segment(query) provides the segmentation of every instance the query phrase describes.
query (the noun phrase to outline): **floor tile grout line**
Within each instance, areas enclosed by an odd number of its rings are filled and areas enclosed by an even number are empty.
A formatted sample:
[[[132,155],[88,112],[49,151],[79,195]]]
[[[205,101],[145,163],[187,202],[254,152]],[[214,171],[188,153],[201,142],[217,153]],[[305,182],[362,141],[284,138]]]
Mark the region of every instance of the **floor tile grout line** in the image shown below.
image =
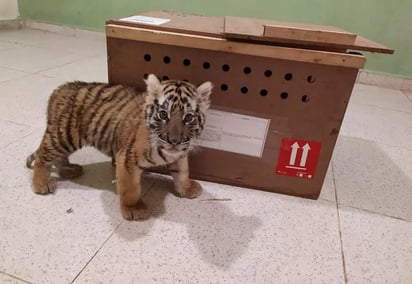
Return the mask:
[[[16,41],[3,41],[3,42],[8,43],[19,45],[20,45],[20,48],[32,48],[32,47],[41,49],[46,48],[48,48],[47,44],[41,42],[37,43],[28,43]],[[51,33],[56,35],[65,37],[70,38],[76,38],[69,35],[66,35],[58,33]],[[95,42],[98,40],[77,38],[82,40]],[[8,51],[13,49],[13,47],[11,48],[1,49],[0,52],[4,51]],[[82,55],[68,50],[69,51],[66,52],[80,55]],[[101,54],[95,54],[93,55],[89,55],[92,56],[98,56]],[[2,41],[3,40],[0,40],[1,43]],[[16,69],[11,69],[14,70]],[[18,71],[20,70],[15,70]]]
[[[337,218],[339,231],[339,235],[341,252],[342,261],[344,277],[344,280],[346,284],[348,283],[348,277],[346,268],[346,264],[343,247],[342,231],[340,218],[339,207],[338,199],[337,194],[337,190],[335,178],[333,162],[331,164],[331,168],[333,180],[333,183],[335,191],[335,198],[337,214]]]
[[[388,215],[362,208],[344,204],[345,203],[337,203],[337,199],[336,194],[337,196],[336,188],[336,184],[335,186],[335,201],[330,200],[323,198],[318,198],[319,201],[327,202],[329,203],[336,204],[336,203],[341,207],[345,207],[354,209],[376,215],[379,215],[384,217],[393,219],[409,223],[412,223],[412,220],[409,220],[394,216]],[[334,183],[335,185],[335,180]]]
[[[3,274],[7,276],[20,281],[26,283],[30,284],[32,283],[28,281],[18,277],[18,276],[13,275],[5,272],[4,271],[0,271],[0,274]]]
[[[412,96],[411,97],[409,96],[408,95],[405,90],[401,90],[401,91],[403,94],[404,95],[405,95],[408,100],[412,103]],[[412,94],[412,92],[410,93]]]
[[[7,148],[13,144],[17,143],[19,141],[24,139],[29,136],[37,130],[34,130],[29,133],[23,136],[22,137],[15,140],[9,143],[2,147],[0,147],[0,150],[3,150]]]
[[[63,79],[61,78],[49,75],[38,73],[34,73],[31,75],[34,75],[50,79]],[[44,71],[39,71],[42,72]]]
[[[103,243],[96,251],[83,267],[77,274],[70,283],[73,284],[78,278],[81,274],[87,267],[90,263],[96,256],[101,250],[104,246],[111,238],[116,231],[117,231],[120,226],[124,221],[125,220],[121,220],[119,223],[111,233],[106,239]]]
[[[11,81],[15,80],[34,75],[46,78],[55,79],[62,79],[58,77],[45,74],[42,74],[42,72],[44,72],[65,66],[69,64],[75,63],[78,61],[84,60],[89,58],[91,57],[87,56],[86,57],[78,59],[65,63],[48,68],[32,72],[29,72],[15,69],[7,68],[8,69],[13,71],[25,73],[21,75],[23,76],[17,76],[19,77],[9,79],[4,81],[0,81],[0,84],[6,83]],[[3,66],[0,66],[0,68],[3,68]]]
[[[5,119],[4,118],[0,118],[1,121],[17,125],[22,126],[30,127],[30,125],[19,122],[14,121]]]
[[[403,113],[405,114],[412,115],[412,111],[410,112],[405,111],[391,108],[378,106],[364,103],[357,103],[353,102],[353,104],[364,106],[366,106],[382,110],[386,110],[390,111]],[[409,98],[408,99],[409,101]]]
[[[362,208],[349,205],[342,203],[339,202],[337,198],[337,188],[335,179],[334,175],[333,158],[331,162],[332,163],[332,167],[333,179],[335,190],[335,195],[336,204],[340,205],[341,206],[354,209],[372,214],[377,215],[383,216],[384,217],[393,219],[406,222],[408,223],[412,223],[412,220],[408,220],[400,217],[393,216]],[[383,145],[410,150],[412,150],[411,149],[399,147],[383,144]],[[360,138],[354,137],[350,137],[352,138],[366,141],[370,141],[372,140],[367,140]],[[372,141],[373,142],[377,143],[378,142]]]
[[[24,70],[17,69],[4,66],[0,65],[0,69],[1,68],[24,73],[26,73],[22,76],[18,78],[24,77],[27,75],[33,75],[45,76],[41,74],[40,73],[51,70],[55,68],[57,68],[65,66],[69,64],[75,63],[79,61],[100,56],[99,54],[89,55],[81,54],[71,51],[67,51],[67,54],[71,54],[79,56],[80,58],[72,60],[68,62],[57,65],[43,69],[32,72],[28,72]],[[46,48],[48,47],[34,46],[35,47],[41,49]],[[13,80],[14,79],[12,79],[4,81],[0,83],[2,83]],[[45,77],[51,77],[46,75]],[[54,78],[56,77],[52,77],[50,78]]]
[[[74,63],[78,61],[84,60],[88,58],[90,58],[90,56],[77,54],[78,53],[73,53],[71,54],[77,55],[83,57],[81,58],[75,59],[69,62],[64,63],[57,65],[44,69],[33,72],[30,74],[40,75],[38,76],[43,76],[42,74],[38,74],[40,73],[51,70],[57,68],[61,67]],[[47,74],[46,77],[49,77]],[[56,77],[51,77],[54,78]]]
[[[380,213],[366,209],[360,208],[354,206],[348,205],[342,204],[344,203],[338,203],[343,207],[345,207],[358,210],[361,211],[376,215],[382,216],[388,218],[409,223],[412,223],[412,220],[409,220],[394,216],[392,216]]]
[[[29,72],[28,72],[13,68],[6,66],[1,66],[0,64],[0,68],[2,69],[6,69],[12,71],[20,72],[25,74],[26,75],[33,74]],[[0,54],[1,52],[3,50],[0,50]]]
[[[17,39],[13,40],[0,40],[0,42],[10,43],[12,44],[21,45],[22,48],[29,47],[43,48],[47,48],[47,42],[22,42]],[[44,34],[45,33],[52,36],[55,35],[58,37],[76,38],[78,39],[94,41],[96,40],[86,38],[82,39],[82,38],[64,34],[57,32],[46,31],[37,29],[25,28],[21,30],[32,31],[36,31]],[[14,49],[12,48],[5,48],[7,49],[0,50],[0,51]]]
[[[390,147],[412,151],[412,148],[411,148],[385,143],[382,142],[369,139],[367,139],[360,137],[351,136],[347,135],[339,134],[338,139],[343,137],[352,139],[359,140],[366,142],[371,142],[376,143],[376,144]]]
[[[334,204],[337,202],[330,200],[323,198],[318,198],[319,201],[322,201]]]
[[[13,68],[13,71],[23,72],[26,73],[21,76],[14,78],[9,79],[4,81],[0,81],[0,85],[6,83],[11,82],[11,81],[20,79],[31,76],[32,75],[33,75],[32,73],[28,73],[23,71],[15,70]],[[1,65],[0,67],[2,68]],[[10,70],[12,70],[11,68]]]
[[[80,271],[74,278],[70,283],[73,284],[90,263],[100,251],[104,246],[110,239],[124,221],[125,220],[121,220],[120,222],[108,237],[87,262],[83,268]],[[143,197],[149,193],[152,189],[156,183],[156,181],[151,184],[146,192],[142,197]]]

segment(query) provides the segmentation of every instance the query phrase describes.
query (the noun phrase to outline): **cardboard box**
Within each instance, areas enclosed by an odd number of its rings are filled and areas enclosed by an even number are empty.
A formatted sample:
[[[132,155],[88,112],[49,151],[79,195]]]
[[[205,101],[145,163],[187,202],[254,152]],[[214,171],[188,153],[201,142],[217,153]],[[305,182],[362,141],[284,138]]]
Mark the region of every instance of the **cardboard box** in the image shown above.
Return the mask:
[[[207,120],[207,126],[199,142],[203,149],[190,157],[190,169],[192,178],[315,199],[319,196],[323,182],[358,71],[365,63],[365,57],[360,54],[351,54],[346,51],[350,49],[389,53],[393,50],[350,33],[335,28],[231,17],[207,17],[156,11],[124,19],[108,21],[106,27],[109,79],[110,83],[122,83],[135,85],[144,89],[143,77],[151,72],[163,79],[171,78],[185,80],[198,84],[210,79],[215,86],[212,96],[212,107]]]

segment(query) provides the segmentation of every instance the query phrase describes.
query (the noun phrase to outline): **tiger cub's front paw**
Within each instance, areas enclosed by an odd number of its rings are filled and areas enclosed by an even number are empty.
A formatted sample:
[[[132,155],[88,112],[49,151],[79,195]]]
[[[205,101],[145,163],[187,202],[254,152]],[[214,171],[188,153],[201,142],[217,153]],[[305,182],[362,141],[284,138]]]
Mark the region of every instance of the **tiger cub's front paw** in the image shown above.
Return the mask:
[[[49,193],[53,193],[56,189],[57,187],[56,180],[53,178],[36,178],[36,176],[33,180],[33,190],[36,194],[40,194],[44,195]]]
[[[150,216],[150,212],[149,210],[143,201],[139,200],[136,204],[132,205],[127,205],[121,204],[121,212],[124,219],[129,220],[144,220],[149,218]]]
[[[178,195],[179,193],[180,197],[192,199],[197,197],[200,196],[203,190],[201,185],[197,182],[193,180],[190,180],[189,186],[186,188],[185,188],[178,190]]]

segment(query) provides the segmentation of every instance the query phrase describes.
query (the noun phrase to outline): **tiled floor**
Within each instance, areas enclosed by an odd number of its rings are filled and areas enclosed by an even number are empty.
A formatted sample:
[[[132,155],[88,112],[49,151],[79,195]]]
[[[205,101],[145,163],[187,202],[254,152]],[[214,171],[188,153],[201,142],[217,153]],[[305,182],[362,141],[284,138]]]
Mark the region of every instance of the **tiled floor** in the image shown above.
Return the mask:
[[[75,180],[61,182],[56,194],[41,197],[32,193],[30,186],[31,171],[24,167],[25,158],[38,144],[44,128],[44,117],[47,99],[52,89],[65,80],[106,80],[105,43],[103,36],[92,39],[78,38],[32,30],[0,31],[0,283],[283,283],[412,283],[412,94],[364,85],[356,85],[320,199],[315,201],[203,182],[204,194],[196,200],[179,199],[165,190],[172,187],[169,180],[148,175],[145,179],[146,199],[156,213],[150,220],[143,222],[126,222],[120,216],[117,197],[112,183],[113,171],[107,158],[90,149],[75,154],[72,159],[85,165],[85,175]]]

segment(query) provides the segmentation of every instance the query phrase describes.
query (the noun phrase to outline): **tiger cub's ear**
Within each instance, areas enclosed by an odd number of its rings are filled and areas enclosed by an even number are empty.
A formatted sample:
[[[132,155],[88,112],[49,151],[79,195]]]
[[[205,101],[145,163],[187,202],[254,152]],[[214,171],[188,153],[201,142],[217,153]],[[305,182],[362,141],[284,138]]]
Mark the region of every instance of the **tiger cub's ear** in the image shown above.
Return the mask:
[[[213,84],[210,82],[208,81],[203,83],[197,87],[198,102],[200,105],[202,110],[205,111],[209,108],[210,104],[210,95],[213,88]]]
[[[150,76],[149,74],[146,80],[145,78],[145,82],[147,87],[147,93],[151,96],[155,97],[156,98],[160,97],[162,94],[162,86],[159,80],[154,74],[150,74]]]

